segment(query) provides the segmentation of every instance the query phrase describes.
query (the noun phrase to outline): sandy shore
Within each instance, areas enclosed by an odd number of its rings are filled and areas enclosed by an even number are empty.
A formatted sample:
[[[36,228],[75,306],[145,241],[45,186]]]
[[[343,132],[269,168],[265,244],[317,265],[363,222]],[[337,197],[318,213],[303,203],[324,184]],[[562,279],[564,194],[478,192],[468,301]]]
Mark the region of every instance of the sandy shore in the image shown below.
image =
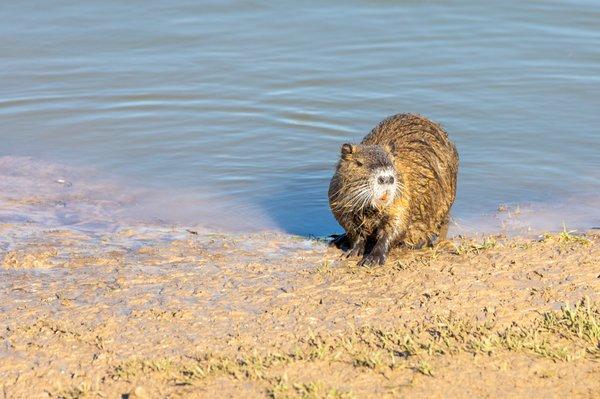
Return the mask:
[[[225,235],[176,229],[138,228],[100,234],[15,224],[0,226],[4,240],[0,259],[0,398],[159,397],[304,397],[308,398],[419,397],[568,397],[599,397],[600,383],[600,235],[591,230],[587,235],[555,234],[536,239],[492,237],[456,240],[451,248],[395,253],[384,267],[358,268],[355,261],[339,260],[339,252],[318,241],[278,234]]]

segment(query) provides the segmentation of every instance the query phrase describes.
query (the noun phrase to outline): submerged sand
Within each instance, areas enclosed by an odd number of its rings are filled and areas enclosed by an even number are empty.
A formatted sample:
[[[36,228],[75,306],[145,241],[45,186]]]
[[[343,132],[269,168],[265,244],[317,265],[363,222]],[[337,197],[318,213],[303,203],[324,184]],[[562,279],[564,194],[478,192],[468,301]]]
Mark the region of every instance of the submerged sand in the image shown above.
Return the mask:
[[[384,267],[361,268],[321,241],[273,233],[229,235],[175,228],[138,227],[103,233],[44,228],[24,223],[3,225],[0,258],[0,398],[159,397],[304,397],[308,398],[419,397],[599,397],[600,382],[600,235],[592,231],[584,236],[561,233],[535,238],[507,238],[499,236],[455,239],[450,247],[417,251],[396,251]]]

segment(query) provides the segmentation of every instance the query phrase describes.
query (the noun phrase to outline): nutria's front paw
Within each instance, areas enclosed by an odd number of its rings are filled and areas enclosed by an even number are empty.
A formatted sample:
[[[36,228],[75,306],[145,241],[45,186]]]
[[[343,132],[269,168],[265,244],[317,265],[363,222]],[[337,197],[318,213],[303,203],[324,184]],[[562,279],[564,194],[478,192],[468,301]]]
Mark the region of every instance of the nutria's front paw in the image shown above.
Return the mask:
[[[345,254],[346,258],[355,257],[359,257],[363,255],[365,250],[365,245],[364,241],[360,241],[355,243],[354,244]]]
[[[385,253],[377,251],[374,251],[364,256],[360,262],[357,264],[360,266],[365,266],[378,265],[376,264],[383,265],[385,262],[387,257]]]

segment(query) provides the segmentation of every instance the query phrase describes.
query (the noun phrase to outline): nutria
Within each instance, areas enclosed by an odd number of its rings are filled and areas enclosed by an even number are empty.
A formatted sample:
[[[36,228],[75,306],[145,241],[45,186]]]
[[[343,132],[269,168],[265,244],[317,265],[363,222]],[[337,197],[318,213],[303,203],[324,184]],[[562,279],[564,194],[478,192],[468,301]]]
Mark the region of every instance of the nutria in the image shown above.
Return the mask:
[[[347,232],[334,239],[333,243],[346,251],[347,256],[363,256],[360,265],[384,264],[390,248],[401,245],[410,248],[419,248],[425,245],[433,245],[438,241],[445,240],[449,221],[449,212],[455,198],[458,164],[458,155],[455,147],[441,126],[422,116],[411,114],[398,114],[383,120],[358,145],[342,144],[341,155],[329,187],[329,204],[336,219]]]

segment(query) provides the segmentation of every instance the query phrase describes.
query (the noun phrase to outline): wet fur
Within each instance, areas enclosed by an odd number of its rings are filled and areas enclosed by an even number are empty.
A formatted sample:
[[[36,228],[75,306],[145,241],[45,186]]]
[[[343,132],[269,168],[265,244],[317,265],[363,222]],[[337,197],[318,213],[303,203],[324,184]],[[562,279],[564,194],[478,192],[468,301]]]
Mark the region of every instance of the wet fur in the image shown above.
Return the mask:
[[[329,203],[335,218],[347,233],[336,238],[333,243],[346,249],[348,256],[363,256],[361,264],[384,263],[390,248],[402,245],[412,248],[418,248],[446,238],[450,210],[455,198],[458,167],[458,155],[455,147],[441,126],[421,116],[412,114],[399,114],[387,118],[376,126],[350,154],[344,154],[344,147],[329,188]],[[380,148],[372,145],[380,147],[390,154],[398,183],[395,198],[390,205],[382,208],[367,206],[360,207],[360,200],[348,202],[346,196],[353,194],[353,189],[363,181],[368,180],[373,169],[367,166],[371,163],[368,152],[364,153],[362,148]],[[358,165],[352,156],[364,159],[363,165]],[[381,153],[375,150],[375,157],[381,157]]]

